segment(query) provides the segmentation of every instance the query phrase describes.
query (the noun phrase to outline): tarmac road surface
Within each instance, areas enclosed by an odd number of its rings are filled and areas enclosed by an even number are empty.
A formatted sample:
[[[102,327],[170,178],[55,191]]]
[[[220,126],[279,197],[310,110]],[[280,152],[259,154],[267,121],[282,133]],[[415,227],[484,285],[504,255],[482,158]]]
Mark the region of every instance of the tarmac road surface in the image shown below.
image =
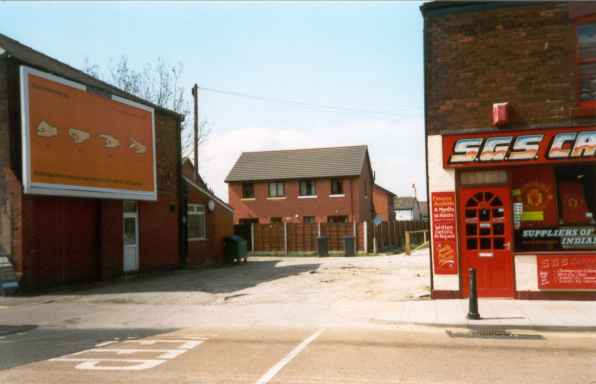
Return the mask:
[[[132,336],[105,334],[104,340],[88,345],[79,344],[45,359],[0,370],[0,384],[143,383],[306,383],[479,383],[596,383],[596,335],[589,333],[541,333],[512,330],[510,335],[491,335],[498,338],[452,337],[442,328],[402,327],[387,327],[382,329],[353,329],[341,328],[299,329],[231,328],[187,329],[155,334],[148,331],[144,336],[138,331]],[[14,334],[5,337],[0,356],[11,355],[11,348],[24,348],[25,339],[19,341]],[[51,334],[51,330],[31,330],[26,344],[35,347],[35,338]],[[468,329],[451,329],[452,333],[469,336]],[[96,339],[97,335],[90,333],[86,340]],[[68,340],[68,334],[61,334],[62,339]]]

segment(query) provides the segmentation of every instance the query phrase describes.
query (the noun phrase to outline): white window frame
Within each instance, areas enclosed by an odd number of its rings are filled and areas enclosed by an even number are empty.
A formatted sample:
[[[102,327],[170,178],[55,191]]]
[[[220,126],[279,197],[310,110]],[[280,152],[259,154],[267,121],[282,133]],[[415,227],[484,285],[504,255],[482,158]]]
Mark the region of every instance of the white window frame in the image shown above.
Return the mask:
[[[207,222],[205,205],[199,204],[187,204],[187,234],[188,232],[188,226],[190,222],[190,216],[203,216],[203,229],[204,237],[188,237],[187,240],[190,241],[207,240]]]
[[[317,197],[316,190],[316,184],[315,180],[311,180],[300,180],[299,183],[299,189],[298,193],[299,193],[298,197],[301,198],[315,198]],[[302,192],[302,183],[306,183],[308,182],[312,183],[312,190],[313,194],[307,195],[303,195]]]
[[[285,198],[286,194],[285,193],[285,183],[282,181],[274,181],[268,183],[268,198],[271,199],[281,199]],[[273,195],[271,194],[272,190],[272,186],[275,190],[275,194]],[[281,190],[282,194],[279,194],[280,188],[281,185]]]

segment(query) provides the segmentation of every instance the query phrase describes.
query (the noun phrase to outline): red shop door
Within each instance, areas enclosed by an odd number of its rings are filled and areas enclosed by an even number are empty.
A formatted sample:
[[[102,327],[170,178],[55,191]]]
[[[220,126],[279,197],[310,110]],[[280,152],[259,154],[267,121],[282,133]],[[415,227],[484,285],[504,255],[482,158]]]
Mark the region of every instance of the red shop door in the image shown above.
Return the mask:
[[[513,297],[514,292],[513,259],[511,250],[512,222],[511,211],[510,190],[509,186],[485,186],[487,187],[464,188],[460,189],[460,233],[462,256],[462,272],[463,294],[468,297],[469,287],[468,268],[476,268],[478,293],[479,297]]]

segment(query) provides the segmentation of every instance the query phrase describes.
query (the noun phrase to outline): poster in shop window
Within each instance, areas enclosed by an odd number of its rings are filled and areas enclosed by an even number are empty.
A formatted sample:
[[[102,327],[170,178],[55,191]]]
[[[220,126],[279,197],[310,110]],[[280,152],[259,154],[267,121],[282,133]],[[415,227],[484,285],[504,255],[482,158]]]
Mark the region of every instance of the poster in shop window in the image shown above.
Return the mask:
[[[434,274],[457,274],[456,218],[455,192],[434,192],[431,194],[432,222],[432,246],[434,270]]]
[[[596,289],[596,256],[592,255],[572,255],[568,256],[538,256],[538,266],[537,270],[538,276],[538,287],[541,289]]]
[[[22,111],[23,183],[25,193],[67,196],[141,200],[156,200],[155,135],[153,108],[119,97],[92,93],[84,85],[31,68],[23,66],[20,68]]]

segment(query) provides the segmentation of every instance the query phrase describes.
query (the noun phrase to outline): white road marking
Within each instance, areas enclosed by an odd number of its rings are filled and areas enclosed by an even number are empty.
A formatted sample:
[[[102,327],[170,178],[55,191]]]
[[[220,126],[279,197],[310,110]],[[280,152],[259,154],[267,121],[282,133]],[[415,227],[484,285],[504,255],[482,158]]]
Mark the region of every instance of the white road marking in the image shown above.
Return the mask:
[[[156,367],[198,346],[207,340],[207,337],[200,340],[172,339],[134,340],[125,340],[120,342],[121,344],[128,343],[136,343],[142,345],[153,345],[161,343],[174,343],[179,344],[173,349],[138,349],[116,348],[93,348],[66,355],[62,357],[50,359],[49,361],[60,362],[78,362],[74,369],[89,370],[142,370]],[[82,357],[81,355],[88,353],[107,353],[118,355],[131,355],[137,353],[161,353],[156,359],[138,359]],[[102,347],[117,343],[117,341],[107,341],[99,343],[95,347]],[[102,362],[108,362],[113,364],[101,365]],[[114,362],[120,362],[122,365],[115,365]]]
[[[184,349],[190,349],[194,348],[204,342],[204,340],[198,341],[176,340],[155,339],[151,340],[127,340],[123,343],[137,343],[141,345],[153,345],[157,343],[175,343],[182,344],[177,348]]]
[[[73,354],[73,356],[79,355],[85,353],[114,353],[117,355],[131,355],[137,353],[162,353],[156,358],[161,359],[172,359],[188,351],[185,349],[118,349],[114,348],[110,349],[104,349],[96,348],[78,352]]]
[[[124,359],[97,359],[75,358],[54,358],[49,361],[76,362],[80,362],[75,367],[76,369],[87,370],[142,370],[156,367],[166,362],[168,360],[159,360],[155,359],[150,360]],[[102,362],[117,362],[127,364],[123,366],[118,366],[112,365],[104,366],[98,365]]]
[[[261,377],[255,384],[266,384],[293,359],[307,347],[311,343],[323,333],[326,329],[321,329],[303,341],[291,351],[282,359]]]
[[[104,342],[96,344],[96,347],[103,347],[117,342],[115,341],[108,341]]]

